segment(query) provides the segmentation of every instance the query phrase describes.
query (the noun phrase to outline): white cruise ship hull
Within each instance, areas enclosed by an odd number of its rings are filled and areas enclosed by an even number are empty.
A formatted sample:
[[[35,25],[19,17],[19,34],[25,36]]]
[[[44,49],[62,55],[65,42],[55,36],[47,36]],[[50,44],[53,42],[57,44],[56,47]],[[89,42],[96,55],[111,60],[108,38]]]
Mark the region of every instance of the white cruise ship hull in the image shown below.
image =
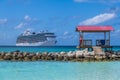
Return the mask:
[[[16,46],[54,46],[56,44],[56,40],[52,40],[48,41],[41,42],[33,43],[16,43]]]

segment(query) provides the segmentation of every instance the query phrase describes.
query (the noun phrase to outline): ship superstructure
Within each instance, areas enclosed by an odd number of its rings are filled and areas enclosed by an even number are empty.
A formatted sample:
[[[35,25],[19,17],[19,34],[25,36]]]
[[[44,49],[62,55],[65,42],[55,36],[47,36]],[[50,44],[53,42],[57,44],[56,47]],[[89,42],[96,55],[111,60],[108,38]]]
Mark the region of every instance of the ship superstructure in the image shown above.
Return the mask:
[[[55,45],[57,41],[56,42],[56,38],[55,34],[47,31],[42,31],[38,33],[33,32],[29,31],[25,31],[25,32],[18,36],[17,38],[16,45],[19,46],[54,46]]]

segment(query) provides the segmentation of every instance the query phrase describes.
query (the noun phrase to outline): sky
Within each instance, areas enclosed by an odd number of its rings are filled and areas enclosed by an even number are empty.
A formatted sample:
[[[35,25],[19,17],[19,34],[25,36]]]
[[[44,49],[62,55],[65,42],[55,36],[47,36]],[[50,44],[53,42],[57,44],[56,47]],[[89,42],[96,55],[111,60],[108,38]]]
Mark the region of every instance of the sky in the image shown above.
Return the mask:
[[[57,38],[57,44],[55,45],[76,45],[80,44],[78,42],[79,39],[78,34],[75,30],[76,26],[79,25],[109,25],[113,26],[115,30],[111,32],[111,44],[114,45],[120,45],[120,36],[119,38],[120,32],[120,0],[0,0],[0,45],[15,45],[17,37],[26,30],[30,30],[33,31],[38,32],[42,30],[48,30],[49,32],[53,32],[56,34]],[[97,37],[95,32],[91,34],[86,32],[85,37],[87,39],[102,39],[103,34],[101,33],[97,33]]]

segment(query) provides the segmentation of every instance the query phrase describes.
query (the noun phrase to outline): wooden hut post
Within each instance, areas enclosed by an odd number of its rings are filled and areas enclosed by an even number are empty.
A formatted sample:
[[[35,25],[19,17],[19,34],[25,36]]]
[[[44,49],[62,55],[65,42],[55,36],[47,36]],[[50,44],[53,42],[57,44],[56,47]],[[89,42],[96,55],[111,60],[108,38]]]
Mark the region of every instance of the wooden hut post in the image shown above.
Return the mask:
[[[79,46],[81,46],[80,43],[80,30],[79,33]]]
[[[82,42],[82,46],[84,46],[84,35],[82,31],[82,37],[83,41]]]
[[[109,47],[110,45],[110,30],[108,36],[109,34]]]
[[[106,42],[106,32],[104,32],[104,39]]]

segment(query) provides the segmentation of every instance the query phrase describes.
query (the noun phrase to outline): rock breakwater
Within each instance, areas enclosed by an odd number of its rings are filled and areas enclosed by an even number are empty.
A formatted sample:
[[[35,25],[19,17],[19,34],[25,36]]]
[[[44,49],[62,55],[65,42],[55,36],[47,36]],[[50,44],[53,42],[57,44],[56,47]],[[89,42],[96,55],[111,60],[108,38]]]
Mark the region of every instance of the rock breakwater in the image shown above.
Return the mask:
[[[94,51],[90,52],[80,51],[80,50],[65,52],[64,51],[60,52],[35,52],[37,53],[31,52],[22,52],[18,50],[17,51],[9,52],[0,52],[0,59],[1,61],[5,60],[10,61],[40,61],[38,60],[47,61],[78,61],[82,62],[87,61],[111,61],[120,60],[120,52],[113,52],[109,51],[102,53],[95,53]]]

